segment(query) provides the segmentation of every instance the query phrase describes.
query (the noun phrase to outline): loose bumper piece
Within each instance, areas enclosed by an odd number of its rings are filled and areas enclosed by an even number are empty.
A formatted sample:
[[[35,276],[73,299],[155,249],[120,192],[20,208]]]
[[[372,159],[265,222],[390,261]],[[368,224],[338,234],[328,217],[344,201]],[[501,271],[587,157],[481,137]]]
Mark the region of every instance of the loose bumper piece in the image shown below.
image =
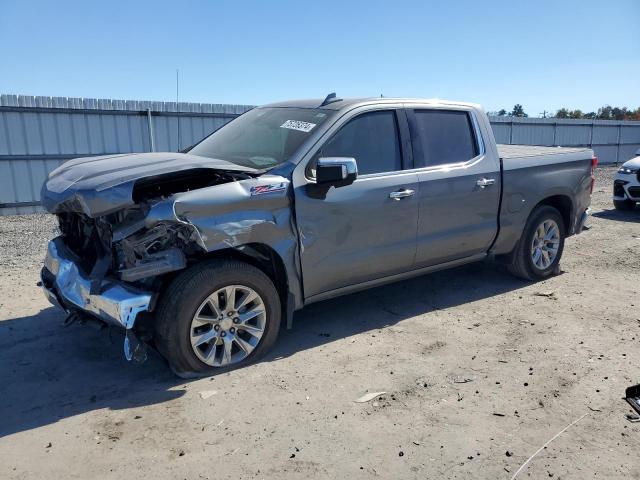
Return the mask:
[[[49,242],[44,268],[42,272],[42,285],[46,296],[53,304],[62,307],[65,311],[75,308],[92,315],[108,323],[128,330],[133,327],[137,317],[142,312],[149,311],[152,300],[152,294],[138,290],[118,282],[106,279],[102,280],[98,289],[98,294],[91,294],[91,280],[84,275],[75,263],[60,237]]]

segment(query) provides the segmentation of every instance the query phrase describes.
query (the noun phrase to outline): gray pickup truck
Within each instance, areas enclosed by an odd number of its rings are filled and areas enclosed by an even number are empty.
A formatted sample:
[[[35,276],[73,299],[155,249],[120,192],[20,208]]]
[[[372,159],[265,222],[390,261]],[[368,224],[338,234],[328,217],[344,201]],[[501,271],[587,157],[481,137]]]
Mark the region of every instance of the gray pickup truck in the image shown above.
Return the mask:
[[[513,274],[528,280],[542,279],[557,272],[566,236],[581,232],[587,218],[597,161],[590,149],[496,145],[488,118],[479,105],[435,100],[375,98],[342,100],[331,94],[326,99],[284,102],[249,110],[183,153],[126,154],[70,160],[52,172],[42,189],[42,201],[48,211],[58,216],[61,235],[50,242],[41,278],[47,298],[77,318],[93,318],[125,330],[125,354],[131,359],[145,344],[153,344],[179,376],[194,376],[231,368],[256,360],[275,343],[281,323],[291,326],[294,312],[313,302],[415,276],[489,258],[505,262]]]

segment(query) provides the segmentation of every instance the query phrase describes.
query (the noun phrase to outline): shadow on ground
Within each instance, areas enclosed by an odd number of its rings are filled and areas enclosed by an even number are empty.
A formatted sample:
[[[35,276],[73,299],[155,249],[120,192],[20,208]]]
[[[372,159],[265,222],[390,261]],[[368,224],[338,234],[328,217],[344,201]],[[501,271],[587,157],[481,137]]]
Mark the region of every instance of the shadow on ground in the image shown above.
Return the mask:
[[[35,315],[0,322],[0,377],[3,383],[0,398],[0,437],[54,423],[62,419],[102,408],[116,410],[161,403],[184,395],[184,390],[175,387],[185,382],[174,376],[156,352],[150,351],[148,360],[143,364],[128,364],[122,355],[122,335],[79,325],[62,326],[64,316],[58,309],[48,308]],[[413,279],[312,305],[295,315],[293,330],[282,332],[276,347],[262,362],[278,361],[298,352],[346,337],[396,324],[404,319],[498,295],[527,285],[512,277],[497,265],[474,264]],[[233,371],[233,375],[242,375],[242,368]],[[428,314],[423,321],[429,322]]]
[[[629,211],[621,211],[614,209],[609,209],[594,213],[593,214],[594,217],[601,218],[607,220],[636,223],[640,223],[640,208],[637,207],[633,210]]]

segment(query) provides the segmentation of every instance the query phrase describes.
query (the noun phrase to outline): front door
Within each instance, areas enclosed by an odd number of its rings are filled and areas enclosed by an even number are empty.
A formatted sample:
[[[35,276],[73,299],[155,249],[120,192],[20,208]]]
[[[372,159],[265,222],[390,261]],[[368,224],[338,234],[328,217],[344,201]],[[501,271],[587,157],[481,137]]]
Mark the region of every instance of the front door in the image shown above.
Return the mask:
[[[419,187],[417,174],[403,171],[406,160],[401,147],[399,122],[404,120],[394,108],[359,113],[343,119],[328,133],[329,137],[306,165],[302,163],[297,167],[305,172],[305,179],[295,186],[295,201],[296,217],[301,243],[301,258],[305,299],[326,292],[409,270],[413,267],[416,247]],[[354,157],[358,165],[358,177],[353,184],[337,188],[332,187],[321,197],[314,194],[314,162],[320,157]]]

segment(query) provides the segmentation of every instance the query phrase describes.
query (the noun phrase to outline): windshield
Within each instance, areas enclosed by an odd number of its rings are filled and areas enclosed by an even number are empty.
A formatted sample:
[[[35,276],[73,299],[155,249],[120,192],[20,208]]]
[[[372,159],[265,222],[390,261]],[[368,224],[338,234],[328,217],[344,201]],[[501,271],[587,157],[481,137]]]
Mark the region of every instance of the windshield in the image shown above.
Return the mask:
[[[313,133],[316,128],[326,120],[330,112],[325,110],[298,108],[275,108],[256,108],[231,121],[193,147],[189,152],[191,154],[224,160],[240,165],[256,169],[268,169],[287,161],[304,141]]]

